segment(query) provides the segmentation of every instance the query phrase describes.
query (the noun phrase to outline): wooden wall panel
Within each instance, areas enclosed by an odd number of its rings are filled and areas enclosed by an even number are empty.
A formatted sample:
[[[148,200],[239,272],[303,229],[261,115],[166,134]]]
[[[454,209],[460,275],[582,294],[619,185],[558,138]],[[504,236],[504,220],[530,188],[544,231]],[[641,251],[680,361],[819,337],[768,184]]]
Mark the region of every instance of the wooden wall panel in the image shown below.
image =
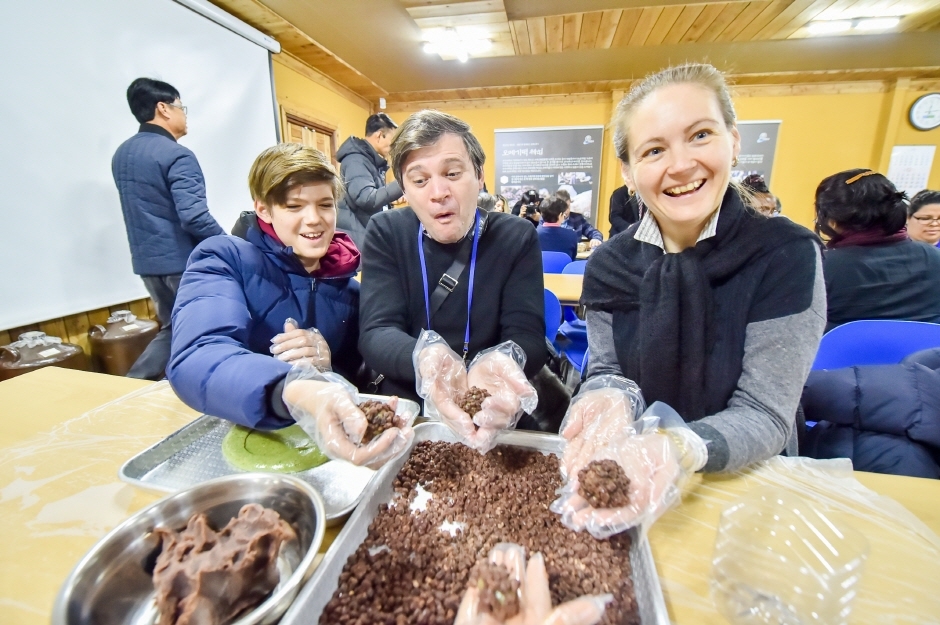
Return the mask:
[[[564,16],[560,15],[556,16],[549,16],[545,18],[545,31],[546,49],[548,53],[560,52],[563,50],[564,26]]]
[[[590,49],[596,47],[596,43],[601,20],[604,13],[598,11],[594,11],[583,14],[583,16],[578,47],[581,49]]]
[[[642,13],[637,21],[635,28],[629,42],[628,46],[641,46],[645,44],[652,30],[663,11],[663,7],[647,7],[642,9]]]
[[[512,30],[514,41],[516,54],[525,55],[532,54],[529,34],[528,25],[526,20],[515,20],[510,23]]]
[[[674,21],[670,29],[662,41],[664,45],[674,44],[679,42],[690,28],[706,7],[706,5],[688,5],[683,7],[681,12]]]
[[[734,41],[741,42],[753,40],[762,29],[790,6],[795,0],[772,0],[764,9],[761,13],[754,18],[734,39]]]
[[[620,9],[610,10],[601,11],[602,15],[598,30],[595,46],[597,48],[610,48],[613,41],[624,11]]]
[[[712,23],[702,34],[697,41],[702,42],[710,42],[719,40],[726,29],[730,27],[745,10],[748,5],[744,3],[739,3],[733,2],[727,4],[720,14],[714,19]]]
[[[797,18],[815,4],[819,0],[795,0],[779,13],[754,35],[753,39],[761,40],[774,38],[777,33],[786,27],[789,23]]]
[[[650,32],[644,44],[648,46],[653,45],[660,45],[678,17],[683,12],[684,8],[681,4],[664,7],[659,17]]]
[[[755,19],[767,8],[770,2],[762,1],[748,2],[745,7],[728,26],[713,39],[717,42],[728,42],[732,41]]]
[[[0,345],[6,345],[18,340],[19,335],[25,332],[38,330],[44,332],[48,335],[59,337],[65,342],[71,343],[79,346],[83,349],[86,355],[90,355],[90,343],[88,339],[88,330],[95,325],[99,324],[104,325],[111,314],[118,310],[129,310],[137,316],[141,318],[156,320],[155,308],[149,297],[143,299],[119,304],[105,308],[89,311],[15,328],[0,331]]]
[[[616,32],[612,42],[611,47],[617,48],[629,46],[633,35],[643,13],[643,9],[641,8],[623,9]]]
[[[566,51],[578,49],[583,19],[583,13],[576,13],[563,16],[563,23],[562,50]]]
[[[544,17],[526,19],[529,33],[531,52],[533,54],[543,54],[547,52],[546,29],[546,21]]]
[[[701,36],[711,25],[719,15],[723,12],[728,3],[713,3],[705,6],[703,10],[692,25],[680,39],[679,43],[696,42]]]

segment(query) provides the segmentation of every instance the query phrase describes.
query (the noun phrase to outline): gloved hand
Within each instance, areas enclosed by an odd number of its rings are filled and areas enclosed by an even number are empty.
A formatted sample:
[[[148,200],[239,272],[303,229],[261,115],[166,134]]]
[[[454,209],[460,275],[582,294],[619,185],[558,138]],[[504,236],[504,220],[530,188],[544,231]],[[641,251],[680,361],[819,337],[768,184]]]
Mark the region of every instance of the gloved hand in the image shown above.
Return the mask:
[[[467,386],[485,389],[491,394],[482,403],[482,409],[473,416],[473,422],[481,428],[496,430],[511,428],[517,423],[522,411],[531,413],[535,408],[538,400],[536,391],[526,378],[522,368],[514,358],[499,346],[497,348],[480,353],[471,363],[467,377]]]
[[[278,359],[285,362],[292,363],[302,360],[308,361],[310,365],[324,371],[331,371],[331,354],[328,344],[320,332],[315,328],[299,329],[298,324],[294,319],[288,318],[284,324],[284,332],[273,337],[270,352]]]
[[[703,466],[707,460],[707,444],[689,428],[672,408],[661,402],[655,402],[629,430],[623,430],[611,438],[605,446],[596,446],[594,451],[577,470],[596,460],[613,460],[621,467],[629,480],[629,504],[615,508],[593,508],[581,494],[578,472],[569,472],[565,486],[559,492],[560,496],[549,508],[562,516],[561,522],[574,531],[588,530],[595,538],[603,539],[636,526],[651,524],[681,497],[680,480]]]
[[[352,385],[336,373],[320,373],[308,364],[295,365],[284,384],[283,399],[291,415],[306,433],[311,436],[322,452],[331,458],[344,460],[375,469],[402,453],[409,447],[414,434],[410,426],[389,429],[370,442],[362,440],[368,425],[366,417],[358,407],[358,393]],[[397,399],[393,399],[390,404],[393,409],[397,409]]]
[[[591,239],[589,243],[589,246],[591,250],[595,249],[601,245],[602,241],[595,239]]]
[[[612,599],[612,595],[588,596],[580,597],[560,605],[553,610],[549,591],[548,578],[542,554],[537,553],[531,557],[526,566],[524,550],[521,546],[510,543],[499,543],[490,552],[488,562],[506,567],[511,577],[520,583],[520,613],[503,622],[506,625],[593,625],[600,621],[604,614],[606,604]],[[501,625],[499,621],[490,614],[480,612],[480,590],[471,586],[465,593],[453,625]]]
[[[580,392],[573,398],[560,427],[560,433],[567,441],[561,463],[562,477],[571,477],[587,464],[598,449],[606,447],[614,440],[621,439],[635,432],[634,423],[636,417],[645,407],[639,388],[636,384],[620,376],[603,375],[593,378],[584,383]]]

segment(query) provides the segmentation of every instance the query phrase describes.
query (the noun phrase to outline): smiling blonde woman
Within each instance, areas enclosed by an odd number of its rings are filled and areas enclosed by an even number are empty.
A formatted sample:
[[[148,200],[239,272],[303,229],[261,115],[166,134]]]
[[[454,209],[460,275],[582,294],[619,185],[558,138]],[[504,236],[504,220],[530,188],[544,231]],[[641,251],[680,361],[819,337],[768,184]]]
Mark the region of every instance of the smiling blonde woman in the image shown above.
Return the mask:
[[[627,186],[649,209],[640,222],[595,251],[587,266],[581,303],[586,306],[590,355],[588,378],[603,374],[623,375],[639,384],[647,404],[659,400],[671,405],[707,444],[708,458],[704,471],[729,471],[783,452],[796,453],[796,418],[800,395],[825,325],[825,299],[819,242],[812,232],[787,220],[770,219],[745,206],[731,182],[731,170],[741,147],[734,109],[722,74],[711,65],[689,64],[664,70],[637,83],[619,104],[613,118],[614,142]]]

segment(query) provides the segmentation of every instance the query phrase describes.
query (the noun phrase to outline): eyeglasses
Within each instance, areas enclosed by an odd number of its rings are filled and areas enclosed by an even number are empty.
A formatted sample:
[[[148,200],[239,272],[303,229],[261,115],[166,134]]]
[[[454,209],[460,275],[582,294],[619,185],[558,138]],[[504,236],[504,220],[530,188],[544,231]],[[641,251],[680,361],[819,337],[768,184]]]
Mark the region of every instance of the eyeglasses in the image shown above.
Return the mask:
[[[164,103],[170,106],[180,109],[185,114],[183,115],[188,115],[188,107],[183,105],[179,105],[174,103]]]
[[[916,215],[912,218],[925,225],[931,223],[940,224],[940,217],[922,216],[916,216]]]

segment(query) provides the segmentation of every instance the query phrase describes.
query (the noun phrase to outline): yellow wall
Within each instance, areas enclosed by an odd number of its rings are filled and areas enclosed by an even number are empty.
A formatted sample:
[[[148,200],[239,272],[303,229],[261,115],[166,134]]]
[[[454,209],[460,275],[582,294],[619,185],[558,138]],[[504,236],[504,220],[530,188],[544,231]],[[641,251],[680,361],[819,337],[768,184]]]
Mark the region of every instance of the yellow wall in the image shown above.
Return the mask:
[[[927,92],[912,91],[905,94],[904,104],[899,114],[902,118],[899,125],[895,145],[929,145],[940,146],[940,127],[929,131],[920,131],[911,126],[908,120],[908,115],[910,107],[918,97],[925,95]],[[935,190],[940,190],[940,147],[935,154],[930,176],[928,182],[928,188]]]
[[[315,121],[321,121],[336,128],[336,144],[337,150],[345,139],[351,136],[362,136],[366,121],[371,112],[365,105],[356,103],[332,90],[327,88],[289,67],[278,60],[278,55],[274,55],[273,69],[276,96],[280,105],[299,112]]]
[[[782,120],[772,179],[772,191],[780,197],[786,216],[808,227],[812,227],[815,188],[823,178],[846,169],[861,167],[878,169],[884,153],[890,154],[892,145],[923,144],[940,144],[940,128],[927,132],[916,131],[907,120],[910,104],[925,92],[905,91],[893,108],[894,91],[861,93],[820,93],[800,95],[742,95],[734,98],[740,120]],[[484,108],[453,107],[445,110],[468,122],[489,156],[484,172],[487,184],[492,190],[494,181],[493,158],[495,128],[608,124],[613,102],[537,104],[520,97],[519,105]],[[622,184],[618,163],[610,143],[609,133],[605,132],[600,186],[598,228],[606,234],[609,228],[607,212],[610,193]],[[940,189],[940,154],[936,154],[929,182],[929,188]],[[408,114],[394,111],[391,116],[400,123]]]

